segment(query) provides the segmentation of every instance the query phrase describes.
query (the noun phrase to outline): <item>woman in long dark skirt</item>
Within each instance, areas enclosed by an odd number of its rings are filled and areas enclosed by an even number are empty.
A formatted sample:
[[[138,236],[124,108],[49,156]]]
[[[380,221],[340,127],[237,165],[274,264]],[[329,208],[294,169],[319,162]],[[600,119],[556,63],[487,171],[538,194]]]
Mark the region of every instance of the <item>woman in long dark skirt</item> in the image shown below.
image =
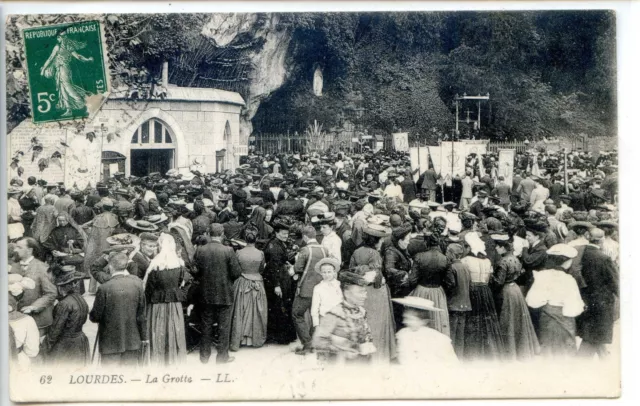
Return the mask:
[[[490,261],[486,256],[485,245],[477,233],[471,232],[465,235],[465,242],[470,246],[470,253],[460,261],[469,268],[471,280],[469,295],[472,309],[468,312],[464,337],[464,358],[468,360],[501,360],[503,351],[503,343],[498,319],[492,293],[488,285],[493,269]]]
[[[449,337],[450,335],[449,315],[447,305],[447,299],[445,295],[445,290],[450,292],[454,284],[453,274],[449,268],[446,256],[442,253],[440,245],[440,239],[437,233],[428,233],[425,237],[427,242],[428,250],[416,255],[413,265],[411,280],[418,284],[409,296],[416,296],[433,301],[435,307],[444,310],[441,312],[432,312],[430,322],[430,327]]]
[[[496,244],[496,250],[501,258],[491,279],[491,283],[496,290],[496,303],[499,314],[500,328],[502,335],[505,359],[512,360],[528,360],[540,352],[540,347],[531,319],[528,307],[521,290],[515,281],[523,272],[522,264],[513,254],[513,247],[508,234],[492,234],[492,238]]]
[[[88,317],[89,307],[80,293],[80,287],[83,282],[83,274],[76,272],[75,265],[65,265],[55,281],[58,289],[58,302],[53,311],[53,322],[49,330],[43,345],[44,356],[47,363],[53,365],[63,365],[84,366],[90,364],[90,346],[87,336],[83,333],[82,328]]]
[[[244,231],[247,246],[236,252],[243,275],[234,282],[234,301],[232,311],[232,320],[230,346],[230,350],[237,351],[241,345],[256,347],[261,347],[266,340],[268,313],[268,305],[262,275],[265,264],[265,258],[263,252],[255,248],[258,230],[249,228]]]
[[[186,293],[182,290],[189,277],[174,238],[169,234],[163,233],[158,240],[159,246],[159,252],[152,260],[143,281],[147,303],[146,313],[147,319],[147,328],[150,345],[150,360],[153,365],[172,365],[185,363],[187,353],[184,317],[182,304],[186,299]]]

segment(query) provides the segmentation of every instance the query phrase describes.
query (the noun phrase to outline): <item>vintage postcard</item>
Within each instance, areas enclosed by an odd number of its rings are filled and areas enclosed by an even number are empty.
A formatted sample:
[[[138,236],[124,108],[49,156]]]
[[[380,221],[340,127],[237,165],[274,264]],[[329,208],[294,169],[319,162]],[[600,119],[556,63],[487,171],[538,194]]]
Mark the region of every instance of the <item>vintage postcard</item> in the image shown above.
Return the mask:
[[[173,11],[164,5],[134,13],[113,4],[100,13],[31,10],[5,13],[6,99],[8,307],[7,322],[10,398],[14,402],[65,402],[541,398],[615,398],[621,396],[621,315],[628,305],[621,298],[618,172],[617,25],[622,17],[617,9],[556,9],[394,10],[275,12],[265,9]]]

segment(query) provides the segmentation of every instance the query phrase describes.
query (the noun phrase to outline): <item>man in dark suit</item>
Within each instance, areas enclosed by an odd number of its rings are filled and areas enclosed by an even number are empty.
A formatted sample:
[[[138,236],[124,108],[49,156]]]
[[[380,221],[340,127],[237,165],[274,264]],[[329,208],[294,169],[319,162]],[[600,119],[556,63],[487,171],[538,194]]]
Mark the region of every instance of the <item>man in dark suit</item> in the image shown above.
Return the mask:
[[[616,299],[619,294],[619,277],[617,268],[609,256],[602,252],[601,246],[605,236],[604,232],[597,228],[593,228],[588,232],[589,244],[584,247],[584,252],[582,256],[582,275],[586,283],[586,287],[581,288],[581,294],[586,306],[585,312],[576,318],[577,328],[577,333],[582,339],[578,354],[591,359],[595,353],[601,359],[609,355],[604,344],[611,344],[613,335],[613,325],[616,318]]]
[[[146,325],[145,302],[144,288],[141,280],[137,276],[129,275],[126,270],[128,259],[126,253],[119,251],[111,253],[108,260],[111,277],[108,281],[98,287],[95,300],[90,315],[90,321],[99,324],[98,332],[99,346],[102,364],[108,366],[137,366],[143,345],[148,345]]]
[[[421,176],[423,180],[421,186],[420,184],[422,190],[428,191],[429,201],[436,201],[436,193],[438,176],[436,172],[433,168],[430,168],[424,172],[422,176]]]
[[[500,200],[499,205],[508,211],[511,202],[510,198],[511,194],[511,188],[505,181],[504,176],[500,175],[498,178],[498,182],[492,191],[492,195],[498,197]]]
[[[210,242],[205,245],[198,247],[194,257],[195,268],[194,273],[195,278],[200,281],[201,294],[200,301],[202,308],[202,336],[200,346],[200,361],[206,365],[211,355],[211,346],[213,339],[213,325],[217,315],[219,330],[219,341],[217,347],[216,363],[228,363],[233,361],[234,357],[229,357],[229,345],[231,329],[231,309],[233,302],[233,283],[241,274],[241,269],[233,248],[221,244],[224,237],[224,228],[221,224],[215,223],[210,226]]]
[[[512,190],[517,190],[519,185],[522,180],[521,173],[519,169],[515,169],[514,172],[514,174],[512,180]]]
[[[323,258],[328,257],[328,252],[316,241],[316,230],[311,226],[307,226],[302,231],[302,237],[306,245],[299,250],[294,266],[294,275],[298,275],[299,279],[295,297],[293,302],[292,313],[296,332],[303,345],[303,349],[295,351],[297,355],[304,355],[311,351],[312,327],[305,317],[305,313],[311,308],[311,303],[314,287],[322,281],[322,276],[314,270],[315,264]]]
[[[36,240],[30,237],[26,237],[19,240],[16,244],[14,250],[20,261],[12,265],[10,273],[14,273],[22,275],[23,277],[32,279],[36,285],[34,289],[26,289],[24,295],[20,301],[18,309],[22,313],[31,315],[39,328],[41,337],[46,335],[46,331],[53,321],[53,306],[57,296],[57,289],[52,282],[48,273],[48,266],[34,257],[34,250],[38,249],[38,244]]]

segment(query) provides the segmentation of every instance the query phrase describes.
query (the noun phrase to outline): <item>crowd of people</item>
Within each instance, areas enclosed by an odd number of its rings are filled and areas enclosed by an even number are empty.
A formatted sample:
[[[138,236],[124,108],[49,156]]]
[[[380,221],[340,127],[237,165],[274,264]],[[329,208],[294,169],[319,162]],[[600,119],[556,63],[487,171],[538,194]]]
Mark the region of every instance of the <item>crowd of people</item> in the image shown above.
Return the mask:
[[[323,363],[423,363],[487,360],[524,361],[542,357],[606,357],[618,314],[617,153],[571,153],[565,175],[564,158],[557,154],[516,154],[512,185],[499,175],[496,155],[468,156],[465,176],[442,177],[432,168],[420,173],[403,152],[381,151],[348,156],[338,150],[323,153],[262,155],[254,153],[234,171],[209,174],[196,165],[183,172],[174,169],[138,178],[120,173],[84,190],[31,177],[11,180],[8,197],[10,348],[16,365],[27,368],[31,363],[89,365],[98,353],[101,365],[184,364],[188,352],[198,348],[202,364],[208,362],[215,346],[217,363],[233,362],[232,352],[269,343],[291,345],[297,355],[316,357]],[[93,348],[82,328],[88,321],[99,326]]]

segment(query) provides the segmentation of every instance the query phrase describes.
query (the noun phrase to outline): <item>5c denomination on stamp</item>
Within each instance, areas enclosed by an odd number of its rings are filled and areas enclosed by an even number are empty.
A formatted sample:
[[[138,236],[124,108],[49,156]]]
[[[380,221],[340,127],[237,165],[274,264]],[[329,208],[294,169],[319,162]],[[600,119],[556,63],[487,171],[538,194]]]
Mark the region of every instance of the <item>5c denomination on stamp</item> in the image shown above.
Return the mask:
[[[101,25],[99,21],[85,21],[68,24],[23,29],[23,37],[25,49],[33,122],[38,123],[88,118],[99,109],[109,92],[109,77]]]

